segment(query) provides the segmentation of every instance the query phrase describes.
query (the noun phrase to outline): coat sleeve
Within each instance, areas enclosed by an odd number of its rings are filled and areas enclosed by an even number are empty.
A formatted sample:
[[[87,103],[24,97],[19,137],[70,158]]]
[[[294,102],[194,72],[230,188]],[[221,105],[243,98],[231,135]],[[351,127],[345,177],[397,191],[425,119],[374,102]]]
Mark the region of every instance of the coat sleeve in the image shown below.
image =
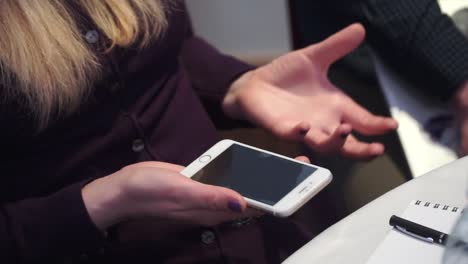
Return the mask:
[[[187,30],[180,55],[180,61],[187,72],[194,88],[208,112],[217,127],[221,129],[250,126],[247,122],[237,120],[233,120],[225,116],[221,108],[221,103],[231,84],[234,81],[244,73],[254,68],[254,67],[238,60],[236,58],[221,53],[211,45],[193,33],[189,20],[187,23]]]
[[[468,38],[457,29],[451,18],[442,13],[436,0],[358,0],[344,1],[338,0],[342,3],[337,10],[350,22],[357,21],[363,22],[368,32],[367,40],[375,50],[403,74],[417,82],[425,84],[418,86],[435,95],[445,99],[451,98],[454,93],[468,78]]]
[[[70,185],[48,196],[30,198],[14,202],[3,202],[0,208],[0,263],[22,263],[34,261],[43,262],[47,260],[74,257],[98,249],[106,243],[105,236],[92,222],[87,212],[82,198],[81,189],[89,180]]]

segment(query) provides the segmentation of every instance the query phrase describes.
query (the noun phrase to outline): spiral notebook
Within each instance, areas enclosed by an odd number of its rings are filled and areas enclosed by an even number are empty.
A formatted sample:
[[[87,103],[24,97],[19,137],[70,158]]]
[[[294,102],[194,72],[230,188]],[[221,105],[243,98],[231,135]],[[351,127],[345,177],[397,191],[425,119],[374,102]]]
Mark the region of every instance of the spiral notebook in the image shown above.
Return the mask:
[[[420,263],[429,264],[441,264],[444,251],[444,246],[437,244],[432,244],[406,235],[392,228],[366,263],[369,264],[386,264],[395,263],[402,264],[407,263],[416,264]],[[400,217],[446,233],[450,233],[457,220],[461,215],[462,211],[459,207],[455,207],[438,203],[434,203],[416,200],[411,202],[405,211]]]

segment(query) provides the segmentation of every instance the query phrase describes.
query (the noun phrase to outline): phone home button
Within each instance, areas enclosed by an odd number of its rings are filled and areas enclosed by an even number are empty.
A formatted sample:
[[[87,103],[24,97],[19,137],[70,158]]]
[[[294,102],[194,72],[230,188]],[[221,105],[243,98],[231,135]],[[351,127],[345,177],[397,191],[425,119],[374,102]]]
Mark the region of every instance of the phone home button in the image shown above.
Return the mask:
[[[200,162],[205,163],[211,160],[211,156],[209,155],[204,155],[200,157],[199,160]]]

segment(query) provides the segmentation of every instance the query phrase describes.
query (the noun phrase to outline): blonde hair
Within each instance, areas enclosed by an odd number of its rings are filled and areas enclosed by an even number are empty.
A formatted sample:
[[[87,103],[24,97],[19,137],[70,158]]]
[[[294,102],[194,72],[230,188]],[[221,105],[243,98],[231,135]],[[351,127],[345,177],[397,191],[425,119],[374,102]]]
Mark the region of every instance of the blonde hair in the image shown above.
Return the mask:
[[[100,66],[95,53],[84,39],[77,20],[78,16],[77,10],[73,10],[64,2],[71,2],[88,15],[94,23],[110,42],[106,51],[110,51],[115,46],[127,47],[136,43],[141,47],[147,44],[161,34],[167,26],[167,22],[163,0],[77,0],[73,1],[55,0],[2,0],[0,7],[0,85],[5,100],[21,98],[36,122],[39,130],[45,128],[50,122],[52,117],[75,112],[84,99],[90,94],[93,82],[99,77]]]

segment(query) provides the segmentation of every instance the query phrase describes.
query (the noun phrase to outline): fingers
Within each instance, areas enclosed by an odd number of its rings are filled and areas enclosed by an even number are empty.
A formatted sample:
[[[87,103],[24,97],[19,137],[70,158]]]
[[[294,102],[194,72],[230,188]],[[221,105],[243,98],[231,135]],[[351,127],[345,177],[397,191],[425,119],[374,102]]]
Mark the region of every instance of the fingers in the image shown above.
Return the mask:
[[[200,224],[208,226],[216,225],[220,223],[235,219],[260,215],[257,211],[249,209],[248,210],[246,202],[242,196],[232,190],[226,188],[204,184],[196,182],[198,191],[188,198],[193,202],[191,209],[192,215],[197,215],[197,219],[192,219]],[[180,212],[186,216],[188,212]]]
[[[360,24],[356,23],[349,26],[329,37],[323,41],[317,44],[304,48],[303,51],[307,56],[315,62],[320,64],[323,68],[327,68],[336,61],[349,53],[360,45],[364,39],[365,35],[365,31],[364,27]]]
[[[379,143],[367,143],[358,141],[354,136],[350,135],[343,146],[341,152],[344,156],[356,159],[370,159],[374,158],[383,154],[385,150],[383,144]]]
[[[238,193],[230,189],[222,187],[200,183],[184,177],[174,178],[174,180],[178,180],[179,187],[185,186],[178,190],[176,196],[180,200],[184,199],[184,201],[179,201],[180,204],[188,203],[184,207],[188,210],[199,210],[226,211],[236,213],[240,213],[244,212],[247,206],[245,199]],[[176,172],[180,171],[185,167],[174,164],[162,162],[149,161],[129,165],[125,168],[154,168],[165,169]]]
[[[288,135],[289,139],[301,140],[315,151],[322,154],[341,153],[347,157],[357,159],[369,159],[374,158],[383,154],[385,149],[382,143],[369,143],[358,141],[354,136],[350,135],[353,128],[350,124],[346,123],[341,124],[331,133],[326,131],[321,128],[310,128],[305,122],[301,122],[296,125],[289,124],[282,127],[282,136]],[[356,130],[364,134],[370,135],[383,133],[391,129],[397,128],[397,122],[390,118],[377,117],[361,108],[356,104],[359,108],[350,121],[354,122],[357,126]],[[295,159],[308,163],[310,163],[307,157],[301,156]],[[303,132],[309,127],[305,135]],[[358,115],[362,119],[357,119]],[[468,124],[467,126],[467,136],[468,134]],[[290,128],[288,133],[288,127]]]
[[[464,156],[468,154],[468,81],[467,81],[459,87],[453,97],[454,101],[455,108],[455,112],[457,116],[460,128],[461,146],[460,144],[459,155]]]
[[[346,139],[351,132],[352,128],[349,124],[340,124],[335,130],[332,134],[330,134],[322,130],[318,129],[310,129],[304,138],[304,142],[314,150],[321,153],[326,154],[330,153],[337,152],[341,149],[346,140]]]
[[[461,141],[460,152],[460,156],[464,156],[468,154],[468,117],[464,117],[460,120],[461,122]]]
[[[291,122],[283,122],[277,125],[272,127],[272,132],[277,136],[283,139],[288,140],[296,140],[294,141],[301,140],[307,134],[310,128],[310,127],[309,123],[305,122],[289,121]]]
[[[193,209],[197,209],[217,211],[227,211],[236,213],[240,213],[244,212],[247,206],[245,199],[238,193],[232,190],[227,188],[194,182],[194,186],[191,189],[187,198],[191,200]]]
[[[305,156],[299,156],[295,158],[296,160],[306,163],[310,164],[311,163],[309,158]]]
[[[356,159],[371,159],[384,154],[385,149],[382,143],[368,143],[359,141],[352,135],[350,135],[352,128],[349,124],[341,124],[331,135],[322,131],[315,129],[311,129],[304,138],[305,143],[313,149],[313,150],[323,154],[329,154],[339,152],[344,156]],[[299,157],[295,159],[302,158]]]
[[[165,169],[177,172],[183,171],[184,167],[179,165],[170,163],[155,161],[147,161],[145,162],[141,162],[129,165],[124,168],[138,168],[149,167],[156,168]]]
[[[345,101],[343,105],[343,121],[351,124],[354,129],[364,135],[373,135],[382,134],[387,132],[391,130],[395,130],[398,126],[398,123],[392,118],[387,117],[377,116],[371,113],[352,100],[350,99]]]
[[[191,206],[190,215],[197,215],[196,219],[190,218],[186,219],[197,222],[202,225],[211,226],[219,224],[224,222],[241,218],[252,217],[257,217],[263,215],[264,212],[248,207],[244,198],[239,194],[232,190],[226,188],[215,186],[207,185],[196,182],[199,186],[195,187],[199,189],[199,193],[189,198],[195,203]],[[180,211],[181,218],[187,218],[187,211]]]

